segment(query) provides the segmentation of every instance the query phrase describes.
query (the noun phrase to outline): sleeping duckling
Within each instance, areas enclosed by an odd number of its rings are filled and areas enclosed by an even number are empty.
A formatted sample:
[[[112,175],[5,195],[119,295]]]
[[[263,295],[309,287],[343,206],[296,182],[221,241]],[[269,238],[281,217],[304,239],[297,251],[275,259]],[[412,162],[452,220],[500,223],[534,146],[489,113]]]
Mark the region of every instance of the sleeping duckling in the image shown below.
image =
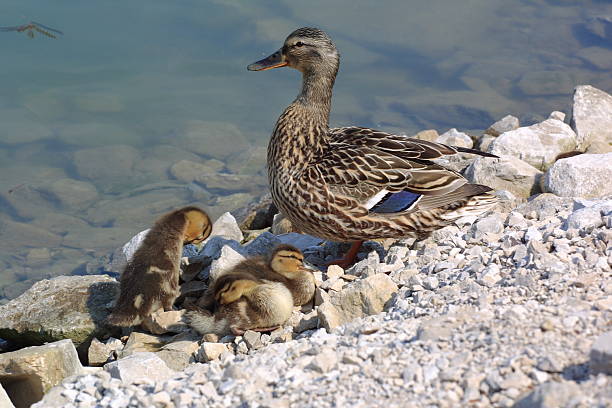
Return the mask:
[[[265,331],[272,330],[281,325],[289,318],[292,312],[293,302],[290,290],[282,283],[260,279],[247,272],[231,271],[219,277],[212,286],[211,293],[216,303],[214,311],[193,308],[186,313],[186,318],[190,326],[201,334],[212,333],[222,336],[227,334],[242,335],[246,330]]]
[[[312,272],[303,267],[303,263],[304,257],[300,250],[293,246],[287,244],[283,244],[276,247],[270,255],[268,263],[270,268],[275,274],[269,274],[267,279],[279,281],[285,284],[292,294],[293,298],[294,306],[300,306],[309,302],[313,299],[315,290],[315,280]]]

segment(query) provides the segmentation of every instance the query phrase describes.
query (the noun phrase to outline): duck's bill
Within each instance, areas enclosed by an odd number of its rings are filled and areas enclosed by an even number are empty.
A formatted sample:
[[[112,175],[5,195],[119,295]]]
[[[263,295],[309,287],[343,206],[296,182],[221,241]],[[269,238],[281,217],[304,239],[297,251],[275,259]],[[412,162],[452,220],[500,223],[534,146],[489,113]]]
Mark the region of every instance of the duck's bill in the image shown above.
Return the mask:
[[[283,67],[287,65],[287,62],[283,60],[281,50],[278,51],[267,57],[263,59],[251,64],[247,66],[247,69],[251,71],[261,71],[270,69]]]

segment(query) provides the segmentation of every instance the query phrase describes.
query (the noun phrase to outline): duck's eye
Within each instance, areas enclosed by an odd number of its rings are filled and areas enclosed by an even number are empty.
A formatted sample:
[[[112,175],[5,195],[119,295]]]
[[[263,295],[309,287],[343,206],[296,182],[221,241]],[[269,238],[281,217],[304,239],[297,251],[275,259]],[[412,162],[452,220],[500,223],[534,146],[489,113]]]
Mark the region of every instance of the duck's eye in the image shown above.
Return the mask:
[[[300,41],[296,42],[294,46],[296,47],[300,47],[304,45],[304,43]]]

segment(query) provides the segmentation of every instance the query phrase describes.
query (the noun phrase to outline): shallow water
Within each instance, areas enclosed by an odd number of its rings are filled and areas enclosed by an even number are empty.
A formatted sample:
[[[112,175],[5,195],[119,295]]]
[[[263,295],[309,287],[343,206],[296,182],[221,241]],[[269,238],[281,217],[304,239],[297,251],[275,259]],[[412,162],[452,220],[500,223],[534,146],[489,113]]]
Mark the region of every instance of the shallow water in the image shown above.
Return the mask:
[[[244,205],[267,189],[264,173],[265,146],[276,117],[297,93],[299,78],[297,71],[246,72],[246,65],[276,50],[290,31],[304,25],[316,25],[331,33],[343,57],[335,91],[332,125],[354,124],[409,134],[432,127],[442,133],[451,127],[475,133],[507,114],[514,114],[525,125],[546,117],[553,110],[569,111],[573,86],[589,83],[608,92],[612,91],[612,27],[602,17],[612,17],[610,1],[474,0],[391,1],[381,2],[361,1],[257,2],[187,1],[78,2],[59,0],[48,4],[29,0],[3,0],[0,26],[18,25],[33,20],[65,32],[55,40],[38,34],[32,40],[23,33],[0,32],[0,125],[0,303],[18,295],[37,280],[64,274],[98,272],[114,249],[148,226],[158,214],[191,203],[205,207],[215,216]]]

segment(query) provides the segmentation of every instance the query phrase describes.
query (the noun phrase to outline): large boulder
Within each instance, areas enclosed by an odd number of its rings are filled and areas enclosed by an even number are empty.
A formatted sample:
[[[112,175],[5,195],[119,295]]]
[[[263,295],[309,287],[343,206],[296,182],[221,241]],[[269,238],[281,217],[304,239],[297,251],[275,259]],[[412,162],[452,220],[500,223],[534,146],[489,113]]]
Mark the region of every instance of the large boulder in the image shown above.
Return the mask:
[[[612,96],[605,92],[589,85],[580,85],[575,88],[572,115],[570,125],[576,131],[578,150],[583,151],[596,141],[603,142],[609,145],[612,144]]]
[[[40,400],[47,391],[69,376],[80,374],[83,370],[73,343],[69,340],[63,340],[49,344],[25,348],[14,352],[0,354],[0,380],[3,384],[9,397],[17,407],[27,407]]]
[[[559,160],[546,172],[544,180],[544,186],[545,191],[550,192],[556,195],[566,197],[578,197],[589,198],[604,197],[612,194],[612,185],[609,180],[612,180],[612,153],[605,154],[583,154],[564,159]]]
[[[572,129],[566,124],[559,120],[551,118],[528,127],[523,127],[504,133],[491,142],[487,151],[500,157],[509,156],[516,157],[528,163],[538,169],[544,170],[553,164],[559,154],[570,152],[576,149],[576,135]]]
[[[473,183],[482,184],[498,190],[504,190],[509,191],[518,197],[526,198],[539,192],[539,183],[542,172],[531,165],[513,156],[506,156],[499,159],[494,159],[483,157],[478,157],[466,170],[465,175],[468,180]]]
[[[71,339],[77,347],[84,346],[80,350],[86,352],[90,341],[93,337],[102,336],[107,333],[104,322],[119,291],[119,283],[111,277],[104,275],[92,275],[90,276],[61,276],[53,279],[39,281],[19,297],[0,307],[0,337],[13,342],[20,346],[39,345],[64,339]]]

